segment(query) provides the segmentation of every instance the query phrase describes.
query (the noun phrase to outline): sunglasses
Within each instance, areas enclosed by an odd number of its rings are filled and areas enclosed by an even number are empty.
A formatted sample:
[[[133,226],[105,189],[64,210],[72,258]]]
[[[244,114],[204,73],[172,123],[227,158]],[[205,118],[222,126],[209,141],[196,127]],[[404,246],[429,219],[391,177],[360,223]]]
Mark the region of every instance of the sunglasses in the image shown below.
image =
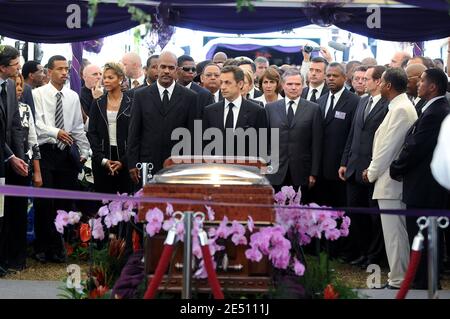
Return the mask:
[[[186,72],[196,72],[196,67],[182,67],[182,70]]]

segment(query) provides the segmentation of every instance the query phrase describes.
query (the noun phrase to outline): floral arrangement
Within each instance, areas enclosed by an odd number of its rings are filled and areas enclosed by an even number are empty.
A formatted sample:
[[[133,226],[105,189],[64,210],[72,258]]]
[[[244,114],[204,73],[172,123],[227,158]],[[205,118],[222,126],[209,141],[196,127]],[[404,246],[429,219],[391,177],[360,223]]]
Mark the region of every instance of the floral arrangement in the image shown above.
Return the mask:
[[[240,245],[249,246],[245,253],[248,259],[255,262],[260,262],[265,255],[275,268],[292,271],[296,276],[303,276],[305,272],[304,262],[297,252],[296,245],[302,246],[310,243],[313,238],[325,238],[329,240],[335,240],[340,237],[348,235],[350,223],[349,217],[345,216],[344,212],[324,209],[315,204],[300,205],[301,195],[300,188],[297,192],[291,187],[284,187],[274,196],[275,204],[276,222],[274,226],[256,228],[252,217],[248,215],[248,220],[245,226],[235,220],[231,221],[225,216],[217,227],[208,226],[209,247],[212,257],[218,252],[225,250],[224,242],[229,239],[236,246]],[[101,241],[105,239],[105,229],[108,233],[112,228],[128,222],[133,218],[136,223],[136,203],[125,197],[123,201],[114,201],[107,203],[98,210],[97,217],[90,219],[88,223],[80,224],[80,238],[84,243],[92,238]],[[156,207],[147,211],[145,218],[146,222],[145,230],[150,238],[163,231],[168,231],[174,227],[178,237],[182,242],[184,238],[184,224],[177,222],[172,204],[168,203],[164,212]],[[201,220],[195,218],[193,228],[192,253],[197,259],[198,267],[194,274],[194,278],[206,278],[207,274],[204,265],[199,241],[197,236],[200,229],[203,225]],[[55,221],[56,228],[60,233],[64,233],[64,227],[79,223],[82,213],[58,211]],[[211,221],[215,220],[215,213],[211,207],[205,205],[205,219]],[[133,235],[133,245],[137,249],[139,244]],[[106,283],[102,285],[95,286],[104,290]]]

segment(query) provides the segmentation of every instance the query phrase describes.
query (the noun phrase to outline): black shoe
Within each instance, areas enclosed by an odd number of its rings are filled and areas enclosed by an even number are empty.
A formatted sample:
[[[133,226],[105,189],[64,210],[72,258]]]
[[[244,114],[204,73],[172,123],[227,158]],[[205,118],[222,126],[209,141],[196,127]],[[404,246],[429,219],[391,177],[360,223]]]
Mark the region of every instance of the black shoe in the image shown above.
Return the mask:
[[[6,276],[8,274],[7,270],[0,266],[0,278]]]
[[[37,253],[33,255],[33,258],[38,261],[42,263],[46,263],[47,262],[47,258],[45,253],[43,252],[41,253]]]
[[[394,290],[398,290],[401,288],[393,286],[388,283],[385,283],[387,284],[381,286],[381,287],[378,288],[376,287],[372,289],[387,289]]]
[[[361,256],[356,259],[349,262],[351,263],[348,264],[355,266],[359,266],[366,262],[367,260],[368,259],[364,256]]]

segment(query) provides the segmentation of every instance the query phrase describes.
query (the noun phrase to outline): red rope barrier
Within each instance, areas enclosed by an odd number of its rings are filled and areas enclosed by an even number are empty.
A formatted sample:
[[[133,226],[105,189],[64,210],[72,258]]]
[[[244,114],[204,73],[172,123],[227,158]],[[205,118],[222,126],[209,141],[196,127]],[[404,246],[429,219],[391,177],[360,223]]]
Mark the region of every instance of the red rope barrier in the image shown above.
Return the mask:
[[[208,276],[208,281],[215,299],[224,299],[224,296],[213,265],[212,258],[208,245],[202,245],[201,248],[203,259]]]
[[[144,296],[144,299],[153,299],[160,284],[162,280],[162,278],[169,264],[172,253],[174,249],[174,245],[166,245],[168,244],[164,245],[164,249],[159,262],[153,278],[149,284],[146,292]]]
[[[405,299],[406,296],[409,290],[410,286],[413,281],[415,277],[416,273],[421,257],[421,251],[414,251],[414,249],[411,253],[410,262],[408,266],[408,269],[399,291],[396,296],[396,299]]]

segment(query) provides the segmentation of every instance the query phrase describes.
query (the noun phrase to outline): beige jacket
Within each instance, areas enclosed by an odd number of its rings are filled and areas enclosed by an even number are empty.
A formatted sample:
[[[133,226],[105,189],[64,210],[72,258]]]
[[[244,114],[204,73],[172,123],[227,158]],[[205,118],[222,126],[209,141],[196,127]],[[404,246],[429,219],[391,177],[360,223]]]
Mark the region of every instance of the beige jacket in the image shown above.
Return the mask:
[[[368,169],[368,178],[370,182],[375,182],[373,199],[393,199],[402,200],[402,183],[394,180],[390,178],[389,169],[391,164],[398,156],[402,148],[404,141],[407,132],[418,118],[415,108],[405,93],[403,93],[394,98],[390,103],[388,107],[388,113],[377,130],[374,137],[372,159]]]

